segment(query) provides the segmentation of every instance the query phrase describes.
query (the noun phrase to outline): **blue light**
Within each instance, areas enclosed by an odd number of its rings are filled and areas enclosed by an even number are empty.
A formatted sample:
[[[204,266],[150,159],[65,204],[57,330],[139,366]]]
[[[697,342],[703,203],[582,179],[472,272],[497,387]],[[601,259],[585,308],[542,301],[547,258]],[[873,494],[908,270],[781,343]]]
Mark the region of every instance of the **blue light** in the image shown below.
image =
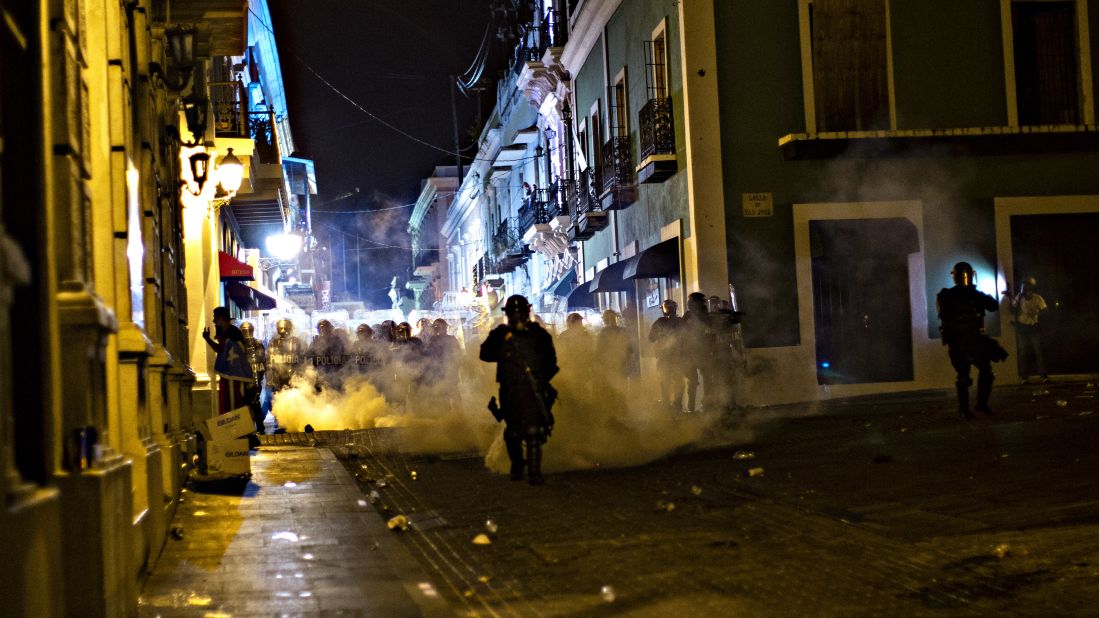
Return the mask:
[[[824,361],[825,362],[821,362],[821,367],[824,368],[830,368],[830,362]]]

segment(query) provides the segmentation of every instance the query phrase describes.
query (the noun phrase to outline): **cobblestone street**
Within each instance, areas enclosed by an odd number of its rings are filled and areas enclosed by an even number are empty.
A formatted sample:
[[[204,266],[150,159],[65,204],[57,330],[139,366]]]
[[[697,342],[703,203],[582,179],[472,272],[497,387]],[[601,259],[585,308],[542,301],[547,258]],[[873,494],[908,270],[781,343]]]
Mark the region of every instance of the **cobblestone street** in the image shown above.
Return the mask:
[[[997,416],[967,423],[956,419],[949,394],[938,391],[754,411],[728,421],[729,428],[754,427],[752,441],[681,454],[631,470],[603,469],[552,475],[544,487],[531,487],[487,472],[477,457],[408,457],[384,447],[337,449],[367,495],[378,492],[376,507],[384,518],[406,513],[413,525],[402,540],[436,578],[438,586],[458,613],[470,615],[573,615],[577,614],[702,615],[1088,615],[1099,598],[1099,455],[1093,386],[1073,385],[1003,387],[996,391]],[[490,546],[471,543],[482,531],[492,539]],[[736,451],[752,451],[754,460],[736,459]],[[763,467],[762,476],[746,476],[747,469]]]

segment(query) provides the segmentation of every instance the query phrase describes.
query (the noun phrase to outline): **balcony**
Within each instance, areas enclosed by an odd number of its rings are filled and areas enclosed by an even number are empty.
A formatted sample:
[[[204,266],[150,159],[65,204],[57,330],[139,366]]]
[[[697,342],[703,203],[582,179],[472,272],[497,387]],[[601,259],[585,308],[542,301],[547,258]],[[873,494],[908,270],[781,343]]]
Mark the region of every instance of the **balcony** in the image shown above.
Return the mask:
[[[532,253],[521,240],[516,223],[505,219],[498,227],[492,238],[492,245],[496,267],[496,272],[501,274],[514,271],[528,259]]]
[[[569,241],[581,241],[590,239],[599,231],[606,228],[608,223],[608,215],[602,208],[602,204],[597,195],[595,188],[598,177],[598,170],[587,169],[581,172],[579,181],[575,184],[568,196],[568,208],[570,215],[570,225],[568,231]]]
[[[660,183],[674,175],[678,170],[676,157],[674,123],[671,98],[656,98],[648,101],[639,113],[639,140],[641,162],[636,169],[638,183]]]
[[[607,211],[626,208],[637,200],[637,189],[635,181],[632,155],[628,136],[612,137],[603,146],[601,154],[602,167],[602,192],[600,196],[603,210]]]

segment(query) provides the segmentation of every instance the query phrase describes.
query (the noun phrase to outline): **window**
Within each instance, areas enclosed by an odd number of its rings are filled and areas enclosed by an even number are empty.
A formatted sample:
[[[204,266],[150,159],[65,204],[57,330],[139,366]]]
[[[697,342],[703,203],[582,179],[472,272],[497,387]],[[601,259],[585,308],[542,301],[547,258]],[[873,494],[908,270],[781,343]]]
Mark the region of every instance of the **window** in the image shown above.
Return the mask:
[[[801,9],[804,83],[805,81],[807,128],[808,132],[884,130],[892,128],[894,115],[891,94],[891,70],[887,0],[801,0]]]
[[[654,30],[652,40],[646,43],[647,49],[648,72],[646,76],[649,82],[648,87],[648,100],[667,98],[669,94],[667,59],[666,20],[662,20],[661,24]]]
[[[626,70],[624,67],[616,77],[614,85],[610,120],[612,124],[612,136],[617,137],[628,137],[629,130],[628,91],[626,74]]]
[[[577,133],[577,140],[579,147],[580,161],[576,164],[579,170],[589,169],[591,160],[589,153],[588,140],[587,119],[582,119],[579,123]]]
[[[1081,104],[1079,70],[1076,39],[1077,28],[1076,1],[1030,1],[1010,2],[1013,63],[1018,125],[1059,124],[1077,124],[1080,120]]]
[[[589,117],[590,137],[589,163],[593,169],[600,167],[599,160],[599,153],[601,152],[603,135],[602,134],[602,126],[600,105],[598,99],[592,106]],[[589,144],[585,143],[585,148],[589,148]]]

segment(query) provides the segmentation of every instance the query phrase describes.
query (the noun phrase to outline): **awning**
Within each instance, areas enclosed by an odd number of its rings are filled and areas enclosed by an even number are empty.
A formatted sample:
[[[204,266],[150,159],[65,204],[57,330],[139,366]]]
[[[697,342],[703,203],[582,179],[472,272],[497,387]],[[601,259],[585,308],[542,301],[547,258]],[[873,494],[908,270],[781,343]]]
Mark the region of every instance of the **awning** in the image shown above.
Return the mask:
[[[590,282],[584,282],[574,288],[569,294],[567,298],[567,309],[573,309],[585,307],[588,308],[594,308],[595,304],[593,296],[590,291]]]
[[[262,291],[236,281],[231,281],[226,284],[226,293],[234,303],[244,311],[252,311],[257,310],[261,311],[275,309],[277,305],[276,298]]]
[[[255,279],[253,268],[249,265],[237,259],[225,252],[219,251],[218,257],[219,261],[220,279],[223,281],[250,281]]]
[[[623,273],[626,267],[630,263],[628,259],[611,264],[606,268],[596,273],[591,284],[591,291],[601,293],[627,291],[634,291],[634,281],[623,280]]]
[[[559,281],[548,289],[547,292],[559,297],[568,297],[576,286],[576,274],[574,269],[569,269],[568,273]]]
[[[637,255],[627,260],[623,275],[623,279],[679,277],[680,273],[680,257],[679,236],[659,243],[642,251]]]

